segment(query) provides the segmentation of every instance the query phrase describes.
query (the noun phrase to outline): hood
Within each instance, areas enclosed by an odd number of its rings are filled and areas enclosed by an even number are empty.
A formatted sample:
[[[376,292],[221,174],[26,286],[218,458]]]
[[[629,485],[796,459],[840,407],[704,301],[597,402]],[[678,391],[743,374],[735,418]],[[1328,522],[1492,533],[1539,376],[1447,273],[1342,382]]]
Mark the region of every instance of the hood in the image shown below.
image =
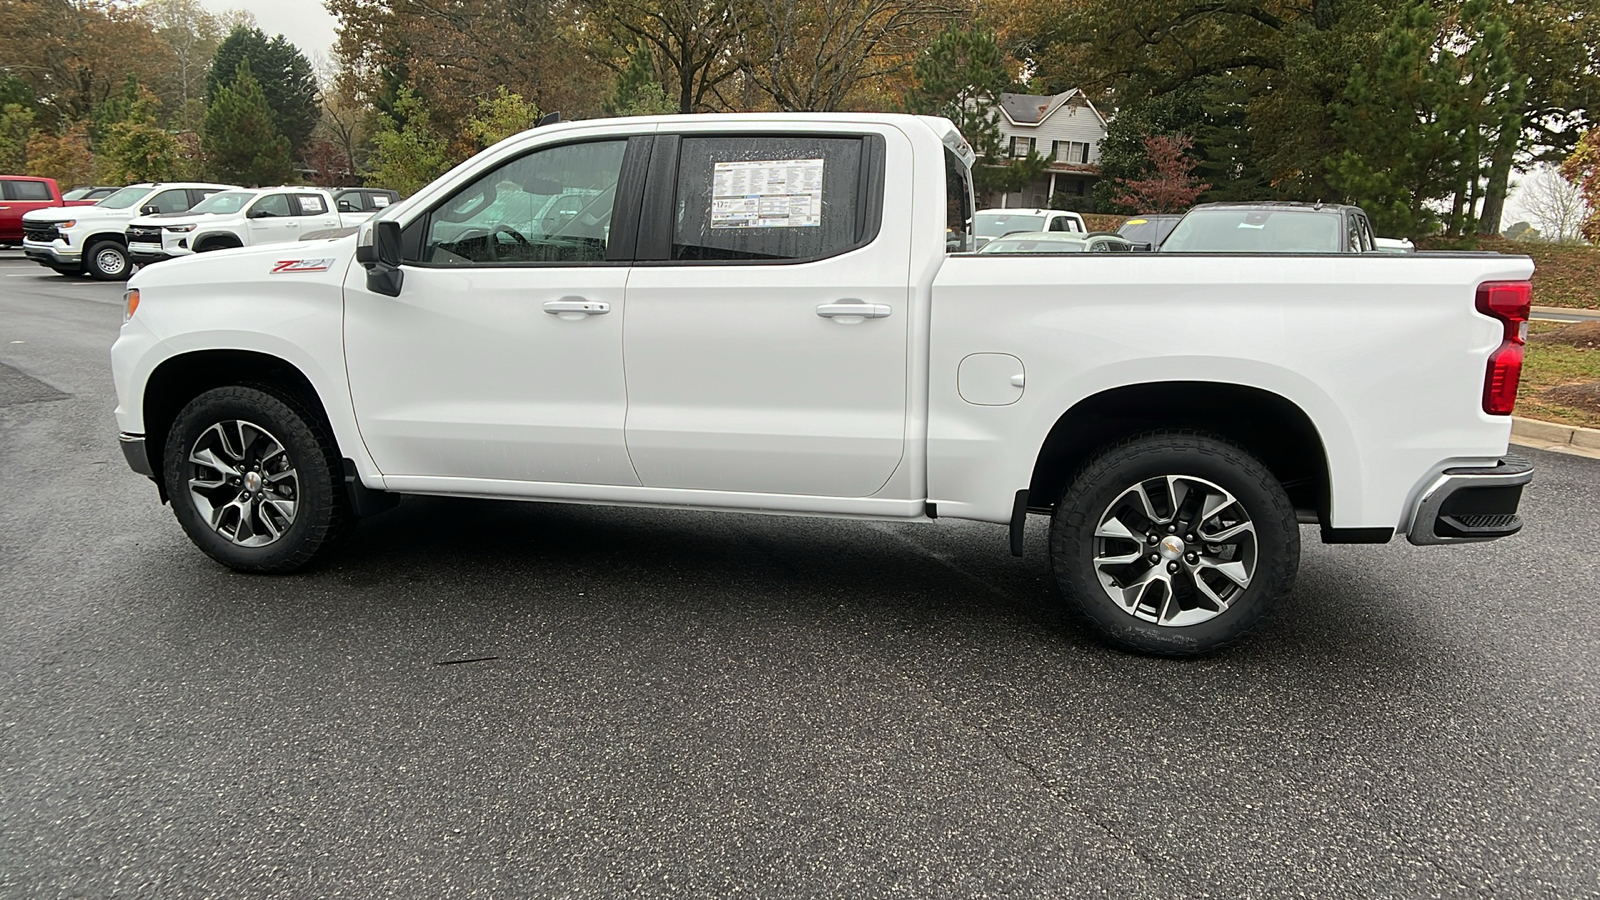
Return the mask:
[[[212,217],[207,214],[195,214],[188,212],[145,215],[138,216],[129,221],[128,227],[147,226],[154,227],[184,224],[197,224]]]
[[[62,222],[67,220],[94,221],[126,218],[132,210],[115,210],[94,206],[76,206],[74,207],[55,207],[27,212],[23,217],[24,222],[45,224]]]
[[[187,285],[259,284],[268,283],[290,285],[306,280],[333,283],[342,282],[346,270],[354,259],[356,239],[352,234],[331,240],[323,239],[271,244],[266,246],[224,249],[184,256],[139,269],[128,284],[133,288]]]

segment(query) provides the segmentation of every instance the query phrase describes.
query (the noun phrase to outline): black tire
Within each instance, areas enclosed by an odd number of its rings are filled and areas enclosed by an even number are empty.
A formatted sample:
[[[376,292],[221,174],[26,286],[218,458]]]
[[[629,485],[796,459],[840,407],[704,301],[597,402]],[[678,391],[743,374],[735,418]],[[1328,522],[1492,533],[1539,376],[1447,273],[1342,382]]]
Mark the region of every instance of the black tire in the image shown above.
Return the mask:
[[[254,387],[232,386],[208,390],[187,404],[171,426],[164,451],[163,477],[176,517],[186,533],[201,550],[224,565],[242,572],[285,573],[303,567],[349,532],[355,524],[342,479],[342,466],[336,445],[321,422],[291,398]],[[232,504],[246,497],[248,484],[234,477],[192,494],[190,478],[204,478],[223,470],[197,464],[189,458],[203,437],[213,444],[218,440],[214,425],[229,435],[229,443],[241,453],[237,469],[249,476],[250,456],[257,455],[254,513],[222,511],[216,528],[200,505],[214,499]],[[280,446],[284,469],[292,470],[292,480],[272,485],[260,479],[279,466],[277,453],[261,459],[258,454]],[[292,500],[292,518],[281,515],[281,500]],[[233,463],[230,450],[220,454],[213,449],[212,457]],[[287,487],[293,489],[283,499],[271,493]],[[250,425],[246,430],[231,430],[230,422]],[[259,546],[247,546],[240,540],[267,541]],[[248,515],[248,526],[235,524]]]
[[[1177,657],[1208,653],[1233,644],[1255,629],[1278,601],[1292,591],[1299,563],[1300,543],[1296,513],[1281,484],[1262,463],[1240,447],[1217,437],[1189,432],[1159,431],[1139,435],[1108,447],[1088,462],[1064,490],[1053,515],[1050,539],[1051,565],[1062,593],[1106,640],[1120,647],[1144,654]],[[1218,536],[1237,529],[1242,518],[1254,528],[1219,544],[1207,543],[1205,527]],[[1201,521],[1206,505],[1235,500]],[[1226,571],[1249,575],[1244,586],[1222,575]],[[1123,565],[1115,562],[1131,555],[1139,558]],[[1112,534],[1122,530],[1132,533],[1126,540]],[[1226,600],[1219,603],[1201,589]]]
[[[108,281],[125,281],[131,276],[134,266],[125,246],[115,241],[106,240],[95,243],[86,250],[84,257],[84,266],[87,272],[97,280]]]

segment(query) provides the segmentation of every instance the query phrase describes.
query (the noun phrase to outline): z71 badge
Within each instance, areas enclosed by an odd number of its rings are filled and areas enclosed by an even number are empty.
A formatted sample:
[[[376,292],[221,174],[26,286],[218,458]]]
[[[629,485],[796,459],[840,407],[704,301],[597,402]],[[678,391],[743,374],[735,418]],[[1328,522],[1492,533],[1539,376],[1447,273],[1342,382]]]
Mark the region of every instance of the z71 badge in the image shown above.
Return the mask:
[[[336,260],[329,258],[318,259],[283,260],[277,262],[271,270],[271,274],[327,271]]]

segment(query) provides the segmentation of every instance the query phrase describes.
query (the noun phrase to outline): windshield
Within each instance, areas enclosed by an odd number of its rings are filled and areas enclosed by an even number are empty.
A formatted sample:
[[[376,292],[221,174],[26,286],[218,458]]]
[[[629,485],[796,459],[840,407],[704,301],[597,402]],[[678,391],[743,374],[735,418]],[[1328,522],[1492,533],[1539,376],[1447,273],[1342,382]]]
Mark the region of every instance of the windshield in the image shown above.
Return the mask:
[[[228,191],[214,194],[192,207],[189,212],[193,214],[223,214],[236,213],[260,192],[253,191]]]
[[[1340,238],[1340,216],[1337,210],[1232,208],[1228,209],[1198,209],[1188,213],[1158,249],[1163,252],[1227,252],[1336,253],[1342,250]]]
[[[123,209],[132,207],[150,193],[152,188],[148,186],[131,186],[120,190],[100,201],[97,205],[101,207],[115,209]]]
[[[1016,232],[1032,232],[1044,230],[1045,220],[1043,216],[1033,215],[1022,215],[1002,212],[980,211],[975,216],[975,232],[976,236],[993,238]]]
[[[1147,243],[1153,246],[1159,245],[1172,230],[1178,221],[1178,217],[1139,217],[1126,221],[1117,231],[1118,235],[1136,243]]]
[[[1087,242],[1080,239],[1065,239],[1032,235],[1024,237],[1013,235],[1005,238],[993,240],[984,246],[980,252],[985,253],[1061,253],[1084,252],[1087,247]]]

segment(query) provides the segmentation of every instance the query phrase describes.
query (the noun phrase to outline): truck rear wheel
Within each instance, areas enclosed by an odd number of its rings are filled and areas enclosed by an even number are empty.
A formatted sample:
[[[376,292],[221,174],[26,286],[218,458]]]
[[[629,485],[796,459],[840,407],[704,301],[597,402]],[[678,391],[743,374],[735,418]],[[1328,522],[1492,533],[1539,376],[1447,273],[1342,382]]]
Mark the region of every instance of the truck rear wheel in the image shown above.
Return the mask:
[[[342,482],[337,449],[318,420],[275,394],[249,387],[235,386],[208,390],[186,405],[173,423],[165,445],[163,477],[177,519],[192,541],[203,551],[229,568],[247,572],[281,573],[301,568],[354,524]]]
[[[1258,626],[1277,601],[1292,591],[1300,553],[1299,532],[1294,509],[1278,480],[1255,457],[1223,439],[1193,433],[1166,431],[1140,435],[1109,447],[1089,462],[1065,490],[1055,510],[1051,530],[1051,562],[1061,591],[1108,641],[1124,648],[1151,655],[1188,656],[1213,651],[1238,641]]]

